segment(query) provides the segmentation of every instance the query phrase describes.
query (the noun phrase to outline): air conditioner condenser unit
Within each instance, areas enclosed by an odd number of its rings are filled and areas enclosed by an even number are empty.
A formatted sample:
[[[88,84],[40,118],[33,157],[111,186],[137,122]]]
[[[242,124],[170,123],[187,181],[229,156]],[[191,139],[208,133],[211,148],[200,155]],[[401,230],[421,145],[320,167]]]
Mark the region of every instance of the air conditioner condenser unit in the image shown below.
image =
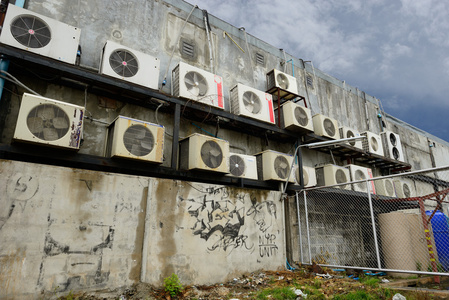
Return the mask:
[[[381,132],[381,136],[384,148],[385,155],[390,158],[399,161],[404,162],[404,155],[401,142],[400,137],[399,135],[390,131],[383,131],[385,132]]]
[[[340,136],[341,139],[343,139],[355,137],[359,137],[360,135],[361,134],[357,131],[351,128],[344,126],[343,126],[339,128]],[[363,150],[363,144],[362,140],[353,140],[345,143],[346,144],[355,148],[357,148]]]
[[[109,40],[104,46],[100,64],[100,73],[116,78],[154,89],[158,89],[159,78],[160,60],[150,55],[130,48]]]
[[[193,134],[179,141],[179,168],[183,170],[200,170],[224,173],[229,173],[230,168],[229,165],[229,142],[221,139],[199,134]]]
[[[226,174],[229,176],[249,179],[256,180],[258,179],[257,172],[257,160],[255,156],[242,154],[230,153],[229,160],[230,174]]]
[[[294,131],[307,133],[308,132],[313,132],[314,128],[312,119],[311,110],[305,107],[291,101],[286,101],[281,107],[282,110],[281,125],[285,129]]]
[[[364,132],[360,133],[367,138],[363,140],[363,145],[364,151],[381,156],[384,156],[384,154],[381,136],[368,131]]]
[[[276,96],[276,91],[275,93],[276,88],[280,88],[282,90],[281,97],[287,100],[291,99],[292,97],[296,97],[298,93],[296,78],[290,75],[280,71],[276,69],[274,69],[267,73],[267,90],[275,96]],[[289,93],[294,94],[289,96]]]
[[[333,139],[339,139],[340,137],[338,124],[337,120],[328,117],[321,114],[317,114],[312,117],[313,121],[313,126],[315,134],[321,136],[327,137]]]
[[[374,182],[376,190],[376,194],[379,195],[390,197],[395,197],[395,191],[394,187],[393,180],[389,178],[384,178],[386,179],[380,179],[374,180]]]
[[[79,106],[40,96],[24,93],[22,99],[13,140],[28,142],[50,146],[78,150],[79,148],[83,130],[84,112],[84,107]]]
[[[369,168],[364,167],[353,164],[350,164],[346,166],[349,169],[351,177],[351,181],[354,181],[367,180],[362,182],[352,184],[352,188],[354,191],[363,192],[367,193],[367,183],[366,181],[373,178],[372,170]],[[368,181],[368,185],[369,187],[370,193],[375,193],[375,186],[373,181]]]
[[[328,164],[321,167],[316,167],[315,170],[316,170],[317,184],[319,186],[331,186],[339,184],[346,183],[350,181],[350,174],[347,168],[335,165]],[[343,185],[335,186],[335,188],[350,190],[351,186],[349,184]]]
[[[223,82],[222,77],[182,62],[181,62],[172,70],[172,92],[173,96],[180,97],[203,103],[220,109],[224,109]]]
[[[256,154],[257,160],[258,178],[265,181],[269,180],[280,181],[286,181],[289,175],[289,182],[294,184],[295,180],[294,177],[294,173],[290,170],[292,166],[293,161],[293,157],[291,155],[271,150],[267,150],[260,153]]]
[[[48,17],[17,6],[9,3],[0,37],[0,42],[7,45],[64,62],[71,64],[75,64],[77,56],[81,30],[77,28]]]
[[[231,112],[237,115],[241,115],[271,124],[275,124],[275,119],[274,115],[272,95],[258,90],[248,86],[239,83],[230,90],[231,108]]]
[[[164,134],[165,132],[164,126],[144,121],[134,119],[123,116],[118,116],[112,124],[108,128],[108,137],[106,151],[106,157],[118,157],[139,160],[156,163],[163,163]]]

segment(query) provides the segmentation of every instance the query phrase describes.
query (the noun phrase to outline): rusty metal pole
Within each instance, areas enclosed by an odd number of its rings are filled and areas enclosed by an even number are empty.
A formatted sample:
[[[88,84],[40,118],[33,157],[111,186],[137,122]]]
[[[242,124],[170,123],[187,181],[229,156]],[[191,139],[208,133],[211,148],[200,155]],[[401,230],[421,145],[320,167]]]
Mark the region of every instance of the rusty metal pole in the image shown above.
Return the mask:
[[[438,272],[437,266],[434,253],[431,236],[428,225],[428,219],[425,210],[424,204],[424,200],[420,197],[418,197],[419,199],[419,205],[422,219],[425,233],[428,250],[431,264],[433,273],[434,272]],[[440,283],[440,276],[435,275],[434,278],[435,283]]]

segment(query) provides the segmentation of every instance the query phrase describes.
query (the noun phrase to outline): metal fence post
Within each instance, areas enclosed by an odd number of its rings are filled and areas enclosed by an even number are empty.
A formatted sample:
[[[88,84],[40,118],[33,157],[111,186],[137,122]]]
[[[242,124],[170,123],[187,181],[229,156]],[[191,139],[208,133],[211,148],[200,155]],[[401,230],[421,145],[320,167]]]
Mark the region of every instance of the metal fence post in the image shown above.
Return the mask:
[[[300,262],[303,263],[304,263],[303,258],[302,238],[301,229],[301,223],[299,207],[299,200],[298,193],[300,192],[297,192],[295,193],[296,197],[297,210],[298,228],[299,238],[300,256]]]
[[[308,217],[307,200],[307,195],[305,190],[304,192],[304,201],[305,209],[306,225],[307,235],[308,247],[309,261],[311,265],[312,263],[311,248],[310,237],[309,224]]]
[[[368,199],[370,208],[371,219],[373,232],[374,241],[375,245],[378,268],[381,269],[381,265],[379,249],[377,237],[377,234],[375,220],[373,208],[372,199],[371,195],[370,182],[367,180],[366,182]]]

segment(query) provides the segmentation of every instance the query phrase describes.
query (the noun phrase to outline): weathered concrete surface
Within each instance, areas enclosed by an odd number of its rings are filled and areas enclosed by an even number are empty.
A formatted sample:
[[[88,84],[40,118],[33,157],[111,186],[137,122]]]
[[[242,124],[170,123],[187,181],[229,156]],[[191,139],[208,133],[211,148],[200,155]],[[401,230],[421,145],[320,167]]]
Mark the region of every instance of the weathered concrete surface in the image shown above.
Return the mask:
[[[142,281],[154,284],[160,284],[164,278],[176,273],[187,284],[208,284],[229,279],[242,271],[248,272],[260,269],[277,269],[283,266],[285,258],[284,241],[284,214],[279,192],[260,191],[168,180],[153,180],[150,190],[149,208],[145,241],[147,248],[143,256],[147,258],[142,274]]]
[[[142,243],[149,178],[144,178],[110,174],[10,161],[0,161],[0,208],[0,298],[4,299],[8,298],[15,299],[35,295],[39,295],[40,291],[67,291],[81,289],[94,289],[118,287],[136,282],[140,279]]]
[[[237,189],[227,187],[97,172],[2,160],[0,164],[0,271],[0,299],[35,298],[43,291],[50,292],[56,291],[112,289],[138,282],[143,275],[143,280],[161,286],[164,278],[176,272],[184,283],[209,283],[221,281],[233,274],[265,268],[276,269],[283,266],[285,257],[284,244],[284,215],[278,192]]]

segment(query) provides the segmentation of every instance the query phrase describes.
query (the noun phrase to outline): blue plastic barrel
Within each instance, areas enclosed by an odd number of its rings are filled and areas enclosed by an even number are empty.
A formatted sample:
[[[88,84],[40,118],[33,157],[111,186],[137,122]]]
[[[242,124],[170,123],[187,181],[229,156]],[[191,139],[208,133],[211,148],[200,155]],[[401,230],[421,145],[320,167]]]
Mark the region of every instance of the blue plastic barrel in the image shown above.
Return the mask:
[[[440,264],[441,264],[445,271],[449,271],[449,227],[446,215],[438,210],[432,218],[431,223],[438,256],[438,260]],[[426,214],[429,216],[434,212],[432,211],[426,211]]]

